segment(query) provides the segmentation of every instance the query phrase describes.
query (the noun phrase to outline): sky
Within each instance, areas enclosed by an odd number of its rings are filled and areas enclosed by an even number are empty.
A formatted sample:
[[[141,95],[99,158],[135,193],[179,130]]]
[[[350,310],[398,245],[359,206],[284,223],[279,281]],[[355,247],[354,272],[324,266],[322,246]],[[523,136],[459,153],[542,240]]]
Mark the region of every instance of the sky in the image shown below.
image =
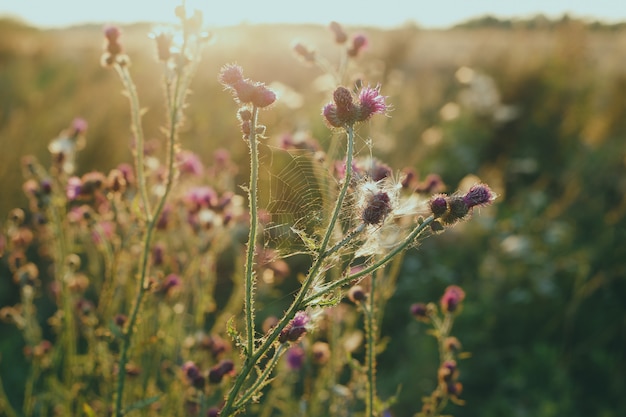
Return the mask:
[[[559,17],[565,13],[577,17],[602,20],[608,22],[626,21],[626,1],[612,0],[531,0],[517,1],[495,0],[335,0],[223,0],[219,2],[212,0],[187,0],[188,8],[202,10],[208,26],[231,25],[243,22],[254,23],[273,23],[277,22],[326,24],[334,20],[346,25],[369,25],[385,27],[393,27],[412,21],[425,28],[444,28],[467,19],[488,14],[503,18],[532,16],[541,13],[549,17]],[[181,0],[0,0],[0,15],[17,17],[33,25],[44,27],[58,27],[86,23],[129,23],[139,21],[166,23],[174,21],[173,9]]]

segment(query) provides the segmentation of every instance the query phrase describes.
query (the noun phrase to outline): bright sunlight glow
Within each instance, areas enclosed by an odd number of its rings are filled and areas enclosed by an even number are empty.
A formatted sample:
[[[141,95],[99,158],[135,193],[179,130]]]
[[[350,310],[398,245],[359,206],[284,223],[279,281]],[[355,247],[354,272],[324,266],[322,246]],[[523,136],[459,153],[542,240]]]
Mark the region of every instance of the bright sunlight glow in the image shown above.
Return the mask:
[[[470,1],[452,0],[387,0],[383,1],[361,0],[318,0],[310,1],[280,0],[237,0],[233,1],[187,0],[188,8],[201,10],[204,14],[206,23],[211,26],[232,25],[244,22],[253,23],[312,23],[327,24],[331,19],[350,25],[367,25],[387,27],[402,25],[407,22],[415,22],[424,27],[446,27],[467,19],[489,14],[501,17],[528,17],[541,13],[554,18],[566,13],[576,17],[614,22],[626,19],[626,2],[617,2],[613,0],[527,0],[523,2],[510,2],[498,0],[474,0]],[[103,1],[83,0],[2,0],[0,6],[0,15],[6,15],[20,18],[31,24],[46,27],[58,27],[86,23],[127,23],[142,21],[166,23],[173,21],[173,10],[180,0],[107,0]]]

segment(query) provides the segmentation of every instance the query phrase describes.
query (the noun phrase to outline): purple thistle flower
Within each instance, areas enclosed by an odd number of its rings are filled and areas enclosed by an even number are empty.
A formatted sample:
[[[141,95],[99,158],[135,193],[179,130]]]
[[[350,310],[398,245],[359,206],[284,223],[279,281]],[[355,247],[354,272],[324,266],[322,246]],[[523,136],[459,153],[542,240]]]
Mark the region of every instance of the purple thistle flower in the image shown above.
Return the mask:
[[[309,323],[310,319],[310,317],[303,311],[298,311],[295,315],[291,322],[292,326],[295,327],[304,327]]]
[[[121,34],[121,30],[116,26],[110,25],[105,27],[103,31],[106,38],[109,42],[116,42]]]
[[[374,88],[366,87],[361,90],[359,97],[359,101],[360,103],[357,121],[365,121],[376,114],[384,114],[387,109],[384,96],[380,95],[379,87]]]
[[[456,311],[459,305],[465,298],[465,293],[463,289],[456,285],[452,285],[447,287],[441,299],[441,306],[442,310],[446,313],[450,312],[451,313]]]
[[[352,45],[347,51],[348,56],[351,57],[356,57],[359,53],[360,51],[366,47],[368,42],[366,36],[362,34],[358,34],[353,37],[352,41]]]
[[[83,134],[86,132],[88,125],[87,121],[81,118],[76,118],[72,121],[71,128],[72,136],[75,137]]]
[[[431,199],[429,203],[430,209],[433,214],[435,218],[438,218],[445,214],[448,208],[447,200],[445,195],[436,195]]]
[[[179,164],[179,169],[181,173],[186,173],[190,174],[194,176],[201,176],[204,172],[204,168],[202,163],[199,157],[194,153],[190,151],[181,151],[175,156]]]
[[[68,200],[72,201],[76,200],[81,193],[82,183],[81,179],[75,176],[69,178],[66,187],[66,195]]]
[[[495,198],[495,194],[491,190],[486,184],[479,184],[472,186],[463,199],[468,208],[471,208],[477,206],[482,206],[490,204]]]
[[[294,342],[298,341],[307,331],[306,326],[310,322],[310,317],[303,311],[298,311],[295,315],[293,319],[289,322],[281,332],[279,336],[279,340],[281,343],[285,343],[289,341]]]

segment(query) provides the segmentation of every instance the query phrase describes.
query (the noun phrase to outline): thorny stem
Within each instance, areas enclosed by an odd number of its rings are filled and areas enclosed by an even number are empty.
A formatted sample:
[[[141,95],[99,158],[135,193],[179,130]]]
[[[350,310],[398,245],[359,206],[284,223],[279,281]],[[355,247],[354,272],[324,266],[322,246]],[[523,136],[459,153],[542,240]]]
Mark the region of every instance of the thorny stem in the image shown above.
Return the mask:
[[[330,293],[335,289],[343,286],[358,278],[365,276],[371,273],[391,261],[394,257],[400,253],[413,243],[414,241],[434,220],[434,216],[430,216],[425,219],[397,246],[380,259],[369,266],[353,274],[347,276],[323,287],[320,291],[307,297],[302,301],[305,306]]]
[[[247,393],[244,394],[240,400],[236,402],[235,407],[236,409],[246,405],[254,396],[258,391],[261,387],[265,386],[265,382],[275,367],[277,363],[280,358],[285,346],[281,344],[279,345],[270,362],[266,366],[263,372],[254,384],[249,388]]]
[[[250,161],[251,165],[250,182],[248,189],[250,217],[250,224],[248,241],[247,246],[247,252],[245,276],[245,302],[244,306],[246,321],[247,343],[247,356],[250,357],[254,352],[254,338],[255,334],[254,315],[254,259],[257,236],[258,220],[258,209],[257,205],[258,201],[257,195],[259,162],[258,153],[258,146],[256,130],[256,125],[258,114],[258,109],[255,105],[253,108],[250,129],[250,133],[248,139],[250,151]]]
[[[226,402],[220,414],[223,417],[229,417],[236,409],[235,404],[235,400],[244,383],[254,368],[258,360],[265,355],[281,332],[289,322],[302,307],[304,303],[306,295],[310,287],[317,276],[326,258],[324,255],[334,231],[345,197],[351,181],[352,173],[352,164],[354,148],[354,131],[353,126],[346,126],[347,133],[346,172],[343,185],[341,189],[327,229],[319,249],[319,255],[316,259],[309,272],[296,297],[281,320],[264,340],[260,347],[250,356],[248,356],[241,371],[238,375],[231,390],[226,398]]]

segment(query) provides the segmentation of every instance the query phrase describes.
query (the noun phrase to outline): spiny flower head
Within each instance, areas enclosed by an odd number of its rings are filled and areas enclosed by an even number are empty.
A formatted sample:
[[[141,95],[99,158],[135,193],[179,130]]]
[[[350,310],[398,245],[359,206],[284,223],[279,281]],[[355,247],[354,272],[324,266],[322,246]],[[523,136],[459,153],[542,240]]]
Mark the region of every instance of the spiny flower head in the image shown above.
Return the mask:
[[[496,196],[486,184],[477,184],[470,188],[470,190],[464,195],[457,194],[449,196],[441,194],[432,197],[429,203],[430,208],[435,218],[440,218],[442,223],[450,225],[465,218],[474,207],[485,206],[490,204],[495,200]]]
[[[486,184],[478,184],[471,187],[467,193],[463,197],[464,202],[468,207],[470,209],[476,206],[484,206],[490,204],[494,200],[496,196]]]
[[[298,311],[293,318],[281,332],[279,336],[279,343],[293,342],[297,342],[307,331],[306,327],[310,320],[310,318],[305,311]]]
[[[380,95],[379,86],[372,88],[368,86],[364,88],[360,91],[359,98],[360,105],[358,118],[357,121],[365,121],[376,114],[384,114],[387,109],[384,96]]]
[[[228,89],[232,91],[236,99],[239,103],[246,104],[250,103],[257,108],[264,108],[274,103],[277,98],[276,93],[261,83],[252,81],[243,77],[243,70],[238,65],[230,64],[223,67],[218,78],[221,83]]]
[[[356,104],[352,93],[347,88],[340,86],[333,92],[333,102],[328,104],[323,108],[322,113],[329,125],[335,127],[344,127],[353,125],[358,122],[366,121],[375,114],[384,114],[388,107],[385,102],[385,97],[379,94],[379,88],[364,87],[360,92]]]

